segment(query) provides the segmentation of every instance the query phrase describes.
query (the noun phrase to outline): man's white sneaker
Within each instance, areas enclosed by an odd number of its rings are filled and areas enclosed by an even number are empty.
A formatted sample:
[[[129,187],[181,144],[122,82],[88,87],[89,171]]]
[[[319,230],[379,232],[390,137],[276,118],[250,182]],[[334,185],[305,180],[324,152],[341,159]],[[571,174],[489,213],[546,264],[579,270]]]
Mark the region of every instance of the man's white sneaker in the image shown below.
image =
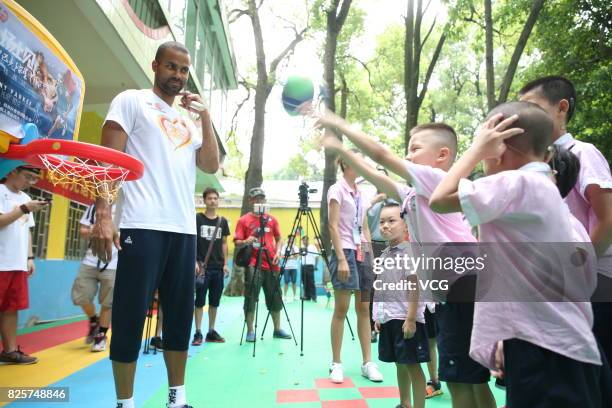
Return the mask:
[[[106,348],[107,338],[103,333],[99,333],[94,337],[94,341],[91,347],[91,351],[94,352],[100,352],[105,351]]]
[[[367,362],[367,363],[361,366],[361,371],[363,376],[374,382],[382,382],[383,380],[383,376],[381,372],[379,370],[376,363],[372,362]]]
[[[330,377],[331,382],[338,384],[343,383],[344,379],[343,373],[343,369],[342,364],[338,363],[332,363],[330,367],[330,374],[329,379]]]

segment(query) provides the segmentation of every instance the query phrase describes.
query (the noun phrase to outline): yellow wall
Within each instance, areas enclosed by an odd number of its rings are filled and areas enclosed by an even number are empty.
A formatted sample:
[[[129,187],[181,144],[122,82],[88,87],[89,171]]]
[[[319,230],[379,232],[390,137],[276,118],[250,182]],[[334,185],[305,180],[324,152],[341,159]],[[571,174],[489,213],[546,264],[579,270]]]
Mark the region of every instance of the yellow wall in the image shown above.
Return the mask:
[[[54,194],[49,223],[47,250],[47,259],[64,259],[65,247],[67,231],[67,226],[70,200],[58,194]],[[96,112],[84,112],[80,121],[79,141],[97,144],[100,142],[101,130],[103,120]]]
[[[70,200],[60,195],[54,194],[51,209],[49,224],[47,248],[47,259],[63,259],[65,254],[65,248],[67,228],[67,219]]]
[[[272,208],[270,212],[278,221],[280,226],[283,239],[287,237],[291,231],[292,226],[297,213],[297,208]],[[234,233],[236,224],[240,216],[240,208],[219,208],[218,213],[228,219],[230,223],[230,236],[228,240],[229,246],[229,252],[233,253],[234,246],[232,238]],[[308,217],[303,216],[301,221],[303,229],[310,238],[310,242],[313,243],[314,231],[312,225],[307,220]],[[319,222],[319,209],[313,209],[312,212],[318,229],[320,229]],[[199,212],[203,212],[205,209],[198,209]]]
[[[101,136],[101,130],[104,119],[99,115],[95,112],[87,111],[88,112],[83,112],[79,131],[79,141],[84,142],[95,144],[100,144]]]
[[[67,228],[69,206],[70,200],[60,195],[54,195],[50,215],[47,254],[47,259],[64,259]],[[281,233],[284,241],[290,232],[297,213],[297,208],[273,208],[270,212],[278,221],[281,229]],[[234,233],[236,224],[240,216],[240,208],[221,208],[218,212],[230,222],[229,253],[233,253],[234,246],[232,237]],[[307,220],[308,217],[303,216],[301,222],[305,233],[311,238],[310,242],[314,242],[314,230],[311,224]],[[319,229],[319,209],[313,209],[312,214]],[[204,211],[204,209],[198,209],[198,211]]]

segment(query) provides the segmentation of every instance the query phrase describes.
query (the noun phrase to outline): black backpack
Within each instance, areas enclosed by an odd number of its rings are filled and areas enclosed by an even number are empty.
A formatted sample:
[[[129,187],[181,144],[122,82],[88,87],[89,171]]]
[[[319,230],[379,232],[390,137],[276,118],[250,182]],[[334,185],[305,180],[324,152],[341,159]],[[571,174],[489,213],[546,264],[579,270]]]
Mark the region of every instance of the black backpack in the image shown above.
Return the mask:
[[[239,247],[236,252],[235,258],[235,262],[238,266],[243,267],[248,267],[252,256],[253,248],[252,244],[246,244]]]

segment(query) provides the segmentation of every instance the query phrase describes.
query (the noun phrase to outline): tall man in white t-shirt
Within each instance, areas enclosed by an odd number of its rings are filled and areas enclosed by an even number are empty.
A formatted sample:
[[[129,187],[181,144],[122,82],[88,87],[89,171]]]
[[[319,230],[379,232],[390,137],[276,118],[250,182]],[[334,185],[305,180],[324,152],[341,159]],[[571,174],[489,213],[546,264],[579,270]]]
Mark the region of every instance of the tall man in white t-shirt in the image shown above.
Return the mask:
[[[182,91],[189,77],[190,58],[188,50],[181,43],[167,42],[158,48],[152,68],[155,75],[153,89],[123,91],[112,102],[102,130],[102,145],[131,154],[144,163],[145,171],[142,179],[124,184],[117,206],[120,234],[115,230],[108,202],[97,200],[97,219],[92,232],[92,250],[103,261],[110,259],[113,244],[120,249],[114,289],[112,322],[113,334],[110,350],[118,402],[117,407],[134,408],[133,391],[136,363],[140,349],[145,316],[155,290],[159,288],[160,301],[164,306],[163,322],[164,332],[164,358],[167,367],[169,387],[168,408],[187,407],[184,385],[185,369],[194,303],[194,281],[196,254],[196,231],[194,198],[196,165],[206,173],[215,173],[219,167],[218,150],[208,109],[200,111],[191,106],[192,102],[204,103],[199,96]],[[177,95],[182,95],[180,105],[198,115],[202,130],[198,130],[192,121],[172,106]]]

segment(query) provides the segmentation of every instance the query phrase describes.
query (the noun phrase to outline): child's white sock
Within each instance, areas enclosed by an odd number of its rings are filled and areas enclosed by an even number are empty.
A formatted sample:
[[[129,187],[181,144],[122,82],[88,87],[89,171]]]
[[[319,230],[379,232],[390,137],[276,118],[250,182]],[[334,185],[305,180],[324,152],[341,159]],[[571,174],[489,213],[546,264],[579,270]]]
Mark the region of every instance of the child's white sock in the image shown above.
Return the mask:
[[[167,408],[180,408],[186,405],[186,396],[185,385],[178,386],[170,387],[169,388],[168,401]]]
[[[117,402],[117,408],[135,408],[135,405],[133,397],[132,398],[126,399],[118,399]]]

